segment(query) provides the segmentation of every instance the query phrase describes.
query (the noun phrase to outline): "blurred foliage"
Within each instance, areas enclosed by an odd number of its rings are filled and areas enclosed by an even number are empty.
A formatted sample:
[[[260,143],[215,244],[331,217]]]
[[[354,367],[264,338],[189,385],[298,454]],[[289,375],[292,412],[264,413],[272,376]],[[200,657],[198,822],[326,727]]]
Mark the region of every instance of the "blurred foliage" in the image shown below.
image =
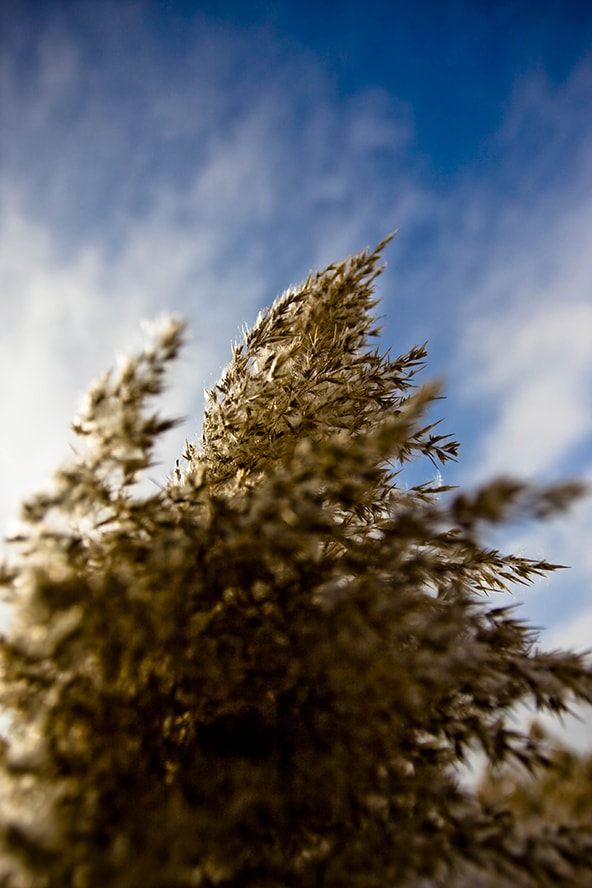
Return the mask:
[[[538,650],[535,632],[489,594],[554,570],[556,565],[500,553],[482,543],[487,527],[526,515],[544,517],[566,507],[579,491],[576,484],[541,490],[502,478],[473,493],[451,491],[437,484],[404,485],[404,464],[426,457],[437,465],[456,457],[457,444],[424,417],[439,393],[437,385],[415,386],[426,352],[420,346],[395,359],[375,349],[374,282],[385,243],[317,273],[278,300],[234,348],[232,362],[209,396],[201,443],[190,444],[163,488],[146,494],[138,482],[153,460],[155,441],[174,423],[148,410],[182,344],[183,325],[166,321],[147,348],[95,384],[74,427],[81,443],[73,461],[57,472],[54,488],[23,505],[24,524],[1,575],[16,616],[2,643],[2,706],[11,719],[0,768],[1,885],[7,888],[186,888],[190,886],[374,888],[444,884],[468,864],[475,872],[511,874],[517,885],[563,885],[592,858],[592,834],[576,824],[546,821],[525,835],[509,811],[460,781],[458,771],[479,748],[493,765],[515,760],[532,769],[545,758],[545,743],[508,725],[515,704],[531,701],[541,709],[561,714],[572,701],[592,701],[592,670],[582,655]]]
[[[553,836],[564,833],[569,841],[574,832],[580,832],[582,837],[589,836],[592,826],[592,753],[580,754],[556,742],[535,723],[532,729],[532,736],[541,750],[546,746],[545,761],[529,772],[508,761],[498,766],[489,765],[478,787],[478,797],[481,804],[488,809],[503,810],[522,842],[536,841],[547,833]],[[458,888],[511,888],[517,884],[529,884],[528,880],[517,878],[515,872],[509,872],[505,878],[497,874],[480,873],[470,870],[448,884]],[[573,869],[561,864],[551,843],[549,855],[554,858],[553,867],[562,866],[563,876],[559,884],[582,888],[592,887],[592,865],[589,860],[579,867],[574,859]]]

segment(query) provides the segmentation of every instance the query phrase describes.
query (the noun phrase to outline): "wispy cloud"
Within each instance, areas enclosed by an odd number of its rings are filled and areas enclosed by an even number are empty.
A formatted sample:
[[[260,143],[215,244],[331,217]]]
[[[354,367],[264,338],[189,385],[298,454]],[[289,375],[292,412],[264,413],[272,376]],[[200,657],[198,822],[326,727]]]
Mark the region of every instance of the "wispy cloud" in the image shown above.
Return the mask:
[[[516,474],[544,481],[577,475],[592,481],[592,177],[592,127],[584,110],[592,81],[590,65],[581,67],[560,90],[548,89],[537,75],[518,91],[509,120],[499,138],[508,154],[507,176],[514,189],[503,188],[497,197],[484,188],[482,212],[492,212],[496,218],[491,226],[480,220],[474,252],[481,257],[478,269],[472,270],[473,298],[467,302],[455,375],[459,401],[472,415],[472,440],[463,479],[479,481],[494,473]],[[592,562],[589,555],[592,502],[588,498],[566,518],[506,539],[508,548],[572,566],[523,595],[526,616],[545,629],[544,643],[579,647],[590,646],[589,626],[592,609]],[[570,722],[567,732],[580,742],[590,742],[590,722]],[[549,135],[537,150],[532,136]],[[531,136],[522,138],[520,129],[531,127]]]
[[[541,477],[566,470],[569,459],[578,456],[578,450],[585,442],[592,448],[592,295],[589,282],[581,280],[579,264],[565,251],[554,251],[552,243],[547,246],[559,265],[551,271],[546,281],[533,280],[532,268],[546,263],[544,252],[525,250],[513,263],[513,282],[509,281],[508,269],[491,269],[483,291],[491,297],[481,305],[467,325],[462,360],[473,370],[466,378],[466,394],[471,399],[490,402],[493,420],[481,433],[475,459],[481,475],[511,470],[522,475]],[[592,256],[591,205],[580,221],[582,225],[575,238],[581,257]],[[510,293],[514,296],[509,305],[504,297]]]

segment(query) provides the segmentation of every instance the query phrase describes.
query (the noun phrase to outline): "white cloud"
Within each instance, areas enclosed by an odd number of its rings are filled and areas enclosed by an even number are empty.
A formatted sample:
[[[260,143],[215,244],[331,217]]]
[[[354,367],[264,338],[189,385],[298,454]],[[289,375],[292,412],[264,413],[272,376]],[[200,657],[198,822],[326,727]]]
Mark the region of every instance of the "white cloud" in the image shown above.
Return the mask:
[[[454,266],[469,297],[462,312],[457,374],[461,395],[477,412],[482,423],[471,463],[473,476],[481,478],[500,471],[544,478],[565,472],[577,454],[580,471],[592,465],[592,211],[592,127],[585,112],[592,80],[592,64],[586,63],[576,70],[563,86],[553,87],[538,74],[529,76],[517,88],[507,120],[494,142],[505,161],[497,178],[473,195],[465,187],[464,229],[470,260],[463,271],[457,260]]]
[[[567,649],[576,650],[580,652],[586,652],[592,650],[592,604],[589,609],[580,611],[576,616],[556,627],[549,635],[548,643],[552,646],[562,649]]]
[[[559,281],[552,281],[549,289],[532,298],[532,292],[496,316],[492,313],[478,319],[468,327],[473,372],[466,385],[471,397],[485,397],[494,401],[495,427],[487,429],[478,453],[479,471],[485,475],[509,471],[525,476],[543,476],[552,472],[568,458],[576,447],[592,433],[592,296],[570,285],[569,269],[565,269],[561,284],[570,295],[563,302],[558,293]]]
[[[513,474],[544,482],[575,475],[592,480],[592,294],[590,273],[592,202],[585,192],[571,191],[570,211],[547,217],[546,231],[523,233],[519,217],[509,233],[515,243],[506,245],[506,262],[487,265],[464,332],[465,341],[459,363],[463,368],[462,393],[475,413],[475,434],[465,478],[475,483],[496,474]],[[543,645],[555,645],[553,630],[563,624],[566,647],[580,646],[581,634],[575,633],[581,616],[583,626],[592,605],[592,562],[589,543],[592,520],[592,504],[589,498],[567,515],[548,525],[535,526],[517,534],[507,533],[502,548],[571,567],[519,595],[524,604],[524,615],[543,628]],[[547,195],[548,202],[560,199],[555,195]]]

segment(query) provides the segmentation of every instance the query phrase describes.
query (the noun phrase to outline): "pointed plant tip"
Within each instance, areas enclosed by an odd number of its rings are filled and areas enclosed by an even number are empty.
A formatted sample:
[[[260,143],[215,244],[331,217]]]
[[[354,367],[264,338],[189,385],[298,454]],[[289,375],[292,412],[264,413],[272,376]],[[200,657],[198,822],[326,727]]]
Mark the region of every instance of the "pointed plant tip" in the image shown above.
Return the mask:
[[[157,343],[159,347],[163,349],[172,357],[182,345],[185,337],[188,325],[186,319],[177,314],[171,314],[163,313],[151,320],[144,320],[141,324],[141,329],[144,336],[152,342]]]
[[[378,244],[376,248],[377,253],[382,251],[388,244],[392,242],[399,232],[399,228],[396,228],[391,232],[386,235]]]

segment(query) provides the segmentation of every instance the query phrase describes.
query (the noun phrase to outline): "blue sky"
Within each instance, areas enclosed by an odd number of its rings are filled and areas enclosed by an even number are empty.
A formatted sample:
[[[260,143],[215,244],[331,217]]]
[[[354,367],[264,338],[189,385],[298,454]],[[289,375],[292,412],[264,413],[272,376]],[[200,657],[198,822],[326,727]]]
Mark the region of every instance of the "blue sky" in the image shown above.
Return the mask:
[[[545,481],[575,474],[592,479],[592,5],[585,2],[323,2],[126,2],[6,1],[0,8],[0,406],[3,423],[0,445],[0,525],[9,527],[23,495],[40,487],[69,452],[69,423],[89,382],[138,339],[141,320],[172,310],[189,318],[191,337],[163,407],[188,421],[162,448],[163,478],[187,438],[199,432],[203,388],[213,383],[229,356],[229,341],[284,289],[316,268],[376,242],[396,227],[400,232],[387,253],[388,268],[379,284],[384,345],[400,351],[428,339],[431,359],[425,375],[444,378],[448,400],[440,405],[446,428],[462,440],[461,461],[445,473],[445,481],[472,485],[494,473],[516,473]],[[563,523],[508,532],[508,547],[572,565],[572,570],[519,596],[525,616],[544,627],[547,642],[589,647],[592,639],[592,506],[588,500]]]

